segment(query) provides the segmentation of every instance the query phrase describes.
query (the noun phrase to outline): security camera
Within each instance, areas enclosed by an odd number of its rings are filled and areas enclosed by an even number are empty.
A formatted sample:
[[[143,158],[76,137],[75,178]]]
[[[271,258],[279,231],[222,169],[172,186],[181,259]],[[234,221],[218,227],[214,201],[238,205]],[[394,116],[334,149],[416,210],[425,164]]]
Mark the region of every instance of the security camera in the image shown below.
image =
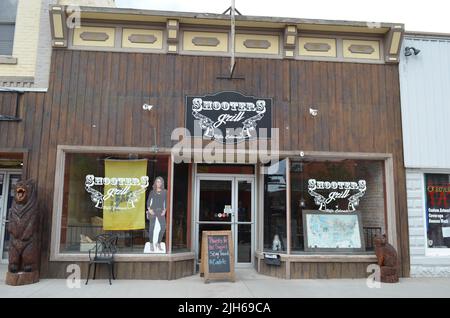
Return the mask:
[[[309,111],[310,115],[314,117],[316,117],[318,114],[318,110],[316,109],[310,108]]]
[[[420,54],[421,50],[418,49],[414,47],[405,47],[405,56],[412,56],[414,54],[416,56]]]

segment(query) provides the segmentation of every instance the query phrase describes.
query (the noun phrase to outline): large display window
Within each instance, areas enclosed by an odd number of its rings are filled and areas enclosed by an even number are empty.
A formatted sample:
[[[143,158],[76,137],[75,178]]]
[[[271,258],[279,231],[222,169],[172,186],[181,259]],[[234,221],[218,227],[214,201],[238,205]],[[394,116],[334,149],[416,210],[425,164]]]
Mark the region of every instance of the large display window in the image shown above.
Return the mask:
[[[425,180],[426,208],[425,214],[427,238],[427,246],[429,250],[437,253],[441,252],[445,254],[450,254],[450,174],[425,174]]]
[[[113,233],[118,235],[118,254],[164,254],[170,251],[171,208],[170,157],[166,155],[149,156],[105,154],[67,153],[65,159],[63,198],[60,232],[60,253],[87,253],[92,248],[95,236],[104,233]],[[186,222],[179,221],[184,211],[175,210],[176,248],[187,248],[187,240],[185,236]],[[186,200],[182,197],[187,190],[183,185],[177,182],[176,186],[179,191],[175,198],[177,206],[180,207],[179,200]],[[182,168],[177,168],[177,174],[182,173]]]
[[[384,161],[344,160],[335,160],[333,161],[291,161],[290,171],[291,187],[291,232],[292,252],[297,253],[309,252],[352,253],[374,252],[374,236],[386,233],[385,185],[384,166]]]
[[[304,160],[289,158],[274,165],[265,167],[264,184],[264,252],[295,254],[373,254],[375,248],[374,240],[377,235],[386,233],[387,206],[386,199],[385,164],[384,160],[355,160],[351,159],[333,160]]]

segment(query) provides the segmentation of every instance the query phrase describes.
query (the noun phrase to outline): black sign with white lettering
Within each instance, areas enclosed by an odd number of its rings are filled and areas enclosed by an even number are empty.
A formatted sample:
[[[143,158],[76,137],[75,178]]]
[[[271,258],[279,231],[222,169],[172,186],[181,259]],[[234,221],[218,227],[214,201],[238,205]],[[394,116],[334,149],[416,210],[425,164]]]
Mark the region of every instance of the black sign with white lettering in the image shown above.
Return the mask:
[[[192,136],[228,143],[235,143],[246,140],[256,138],[271,138],[271,116],[272,100],[265,98],[257,98],[250,96],[246,96],[236,92],[227,91],[218,93],[213,95],[199,96],[186,96],[186,127]]]

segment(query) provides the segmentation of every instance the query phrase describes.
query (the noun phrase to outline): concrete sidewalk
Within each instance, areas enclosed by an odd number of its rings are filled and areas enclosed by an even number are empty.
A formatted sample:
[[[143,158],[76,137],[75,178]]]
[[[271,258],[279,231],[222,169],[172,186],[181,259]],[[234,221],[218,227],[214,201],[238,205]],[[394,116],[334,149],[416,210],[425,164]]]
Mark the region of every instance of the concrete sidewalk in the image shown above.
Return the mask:
[[[402,279],[400,284],[392,285],[384,285],[379,289],[368,289],[365,279],[347,280],[282,280],[257,274],[253,269],[241,269],[237,271],[237,279],[235,283],[221,282],[212,282],[204,285],[203,279],[198,275],[177,280],[169,281],[117,280],[110,286],[107,280],[90,281],[88,285],[84,285],[84,279],[81,283],[81,288],[69,289],[65,280],[58,280],[46,279],[34,285],[15,287],[4,285],[5,270],[1,267],[0,274],[0,298],[13,297],[47,297],[76,298],[80,297],[93,298],[102,297],[125,298],[129,297],[164,298],[178,297],[183,298],[239,298],[246,297],[250,298],[259,297],[313,298],[318,297],[355,297],[359,298],[378,297],[394,298],[399,297],[429,297],[433,298],[450,297],[450,278],[424,278]]]

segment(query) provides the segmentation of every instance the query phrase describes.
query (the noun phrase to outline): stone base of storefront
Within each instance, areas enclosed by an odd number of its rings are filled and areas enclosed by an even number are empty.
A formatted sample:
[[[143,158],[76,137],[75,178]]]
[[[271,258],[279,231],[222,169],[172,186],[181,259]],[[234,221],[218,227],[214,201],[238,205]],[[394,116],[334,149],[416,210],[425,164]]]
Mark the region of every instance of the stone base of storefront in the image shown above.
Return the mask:
[[[446,277],[450,277],[450,265],[448,266],[430,266],[416,265],[412,265],[411,268],[411,277],[426,277],[433,278]]]
[[[365,278],[373,272],[368,270],[369,265],[377,263],[375,255],[350,256],[344,255],[340,256],[330,255],[325,256],[307,255],[281,255],[281,262],[280,266],[266,264],[262,253],[257,253],[255,260],[255,268],[258,273],[265,275],[283,279],[350,279]]]
[[[450,252],[447,252],[448,248],[441,248],[431,249],[427,247],[428,240],[427,233],[427,197],[426,192],[427,188],[426,175],[432,175],[441,174],[443,170],[423,169],[407,169],[406,173],[407,186],[409,237],[411,257],[411,277],[450,277]],[[448,175],[450,171],[445,170]]]
[[[446,256],[426,256],[420,257],[416,256],[411,259],[411,277],[426,277],[433,278],[446,277],[450,277],[450,257]]]

